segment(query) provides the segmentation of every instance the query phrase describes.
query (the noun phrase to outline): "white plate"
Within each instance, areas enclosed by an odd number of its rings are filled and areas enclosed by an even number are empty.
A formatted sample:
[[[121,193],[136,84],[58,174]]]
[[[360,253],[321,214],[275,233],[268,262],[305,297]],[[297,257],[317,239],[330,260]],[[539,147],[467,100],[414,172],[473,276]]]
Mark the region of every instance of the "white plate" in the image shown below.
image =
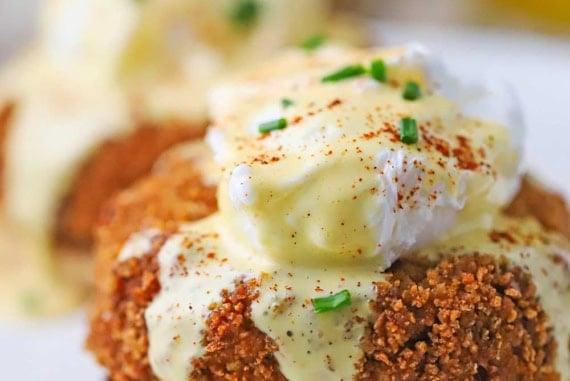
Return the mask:
[[[451,27],[440,28],[417,25],[373,22],[371,28],[378,42],[398,44],[414,41],[420,41],[442,56],[454,72],[472,77],[479,75],[489,78],[509,80],[518,90],[526,115],[528,129],[527,144],[527,162],[534,173],[570,196],[570,167],[568,163],[570,146],[570,42],[532,35]],[[2,367],[2,379],[15,380],[55,380],[59,381],[76,380],[104,380],[104,374],[81,348],[85,330],[83,314],[79,313],[53,322],[33,323],[15,326],[0,325],[0,355]]]

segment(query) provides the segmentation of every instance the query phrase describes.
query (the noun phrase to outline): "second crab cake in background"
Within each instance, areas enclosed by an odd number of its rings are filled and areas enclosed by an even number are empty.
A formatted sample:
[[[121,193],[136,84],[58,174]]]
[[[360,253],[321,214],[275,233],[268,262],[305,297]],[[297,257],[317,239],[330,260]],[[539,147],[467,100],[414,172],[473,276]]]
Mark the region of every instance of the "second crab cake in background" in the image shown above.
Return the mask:
[[[50,0],[43,3],[39,34],[33,43],[7,64],[0,74],[0,162],[2,170],[2,218],[0,244],[0,314],[52,314],[71,308],[84,298],[89,285],[89,251],[92,244],[92,229],[107,198],[145,175],[162,152],[179,143],[202,136],[206,125],[205,92],[212,82],[245,64],[266,57],[281,46],[298,44],[315,35],[328,32],[332,6],[326,1],[297,2],[254,0],[212,1],[168,0],[135,1],[131,0]]]

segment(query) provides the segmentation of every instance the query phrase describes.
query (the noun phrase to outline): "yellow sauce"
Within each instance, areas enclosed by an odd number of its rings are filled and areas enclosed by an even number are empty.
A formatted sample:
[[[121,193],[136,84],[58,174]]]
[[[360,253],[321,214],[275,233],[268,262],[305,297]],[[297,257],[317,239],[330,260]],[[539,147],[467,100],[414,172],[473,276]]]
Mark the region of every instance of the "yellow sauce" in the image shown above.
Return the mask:
[[[329,380],[350,380],[355,372],[354,366],[363,355],[359,347],[364,327],[372,317],[367,303],[375,293],[372,283],[386,280],[385,275],[378,271],[379,262],[371,259],[349,267],[332,263],[324,263],[319,267],[286,265],[276,261],[265,260],[256,253],[244,249],[224,231],[223,215],[218,214],[200,222],[185,226],[164,245],[159,254],[161,291],[148,308],[145,315],[149,332],[150,349],[149,356],[155,374],[161,379],[174,381],[187,379],[192,370],[191,360],[206,354],[202,341],[207,319],[212,309],[221,303],[220,293],[225,289],[231,291],[240,280],[255,279],[259,285],[259,296],[252,304],[252,319],[255,325],[275,341],[279,348],[275,355],[282,373],[291,380],[319,377]],[[490,227],[477,229],[437,243],[409,255],[425,256],[436,261],[442,255],[463,255],[477,252],[494,256],[499,260],[505,259],[513,266],[520,266],[532,275],[543,308],[550,317],[555,337],[565,340],[570,333],[570,322],[556,317],[570,314],[570,306],[562,301],[570,299],[570,279],[567,267],[570,263],[570,246],[556,234],[546,234],[534,220],[512,219],[496,216],[489,221]],[[352,297],[352,305],[341,310],[315,315],[310,299],[333,294],[341,290],[349,290]],[[556,367],[565,380],[570,375],[570,352],[565,345],[559,345]],[[490,231],[508,231],[515,242],[495,241],[490,238]],[[121,259],[144,253],[127,247]]]
[[[441,84],[446,78],[434,76],[423,57],[410,58],[408,51],[396,50],[365,52],[327,50],[318,54],[285,56],[232,86],[214,93],[212,111],[216,120],[208,138],[222,172],[219,191],[220,211],[207,219],[186,225],[165,243],[158,255],[161,290],[145,312],[149,336],[149,359],[154,372],[160,379],[186,380],[192,372],[192,361],[206,353],[202,339],[209,314],[222,302],[222,290],[232,291],[237,282],[253,280],[260,295],[251,304],[251,320],[279,347],[275,355],[284,376],[292,380],[307,379],[350,380],[363,354],[359,346],[364,326],[373,318],[367,302],[375,296],[373,282],[386,280],[383,270],[399,257],[406,255],[426,256],[437,260],[439,255],[462,255],[478,251],[523,267],[535,280],[542,304],[559,341],[557,368],[565,378],[570,374],[566,342],[570,328],[570,321],[555,318],[569,313],[570,284],[567,267],[570,262],[569,244],[555,235],[546,234],[534,221],[514,220],[498,216],[499,208],[509,201],[518,186],[518,152],[513,137],[520,126],[475,119],[463,113],[469,108],[444,93],[450,89]],[[346,64],[367,63],[381,57],[388,62],[389,84],[379,84],[365,76],[331,84],[320,83],[320,77]],[[405,145],[394,139],[392,128],[402,116],[414,116],[422,127],[418,144]],[[320,314],[314,312],[311,299],[335,294],[342,290],[350,291],[352,302],[348,307]],[[465,158],[430,149],[429,138],[453,149],[455,140],[467,140],[473,166],[459,164]],[[402,83],[411,77],[420,82],[424,96],[415,102],[401,100]],[[257,129],[259,123],[281,117],[288,119],[288,128],[262,136]],[[141,255],[147,245],[143,233],[124,248],[120,259]],[[492,230],[507,230],[514,238],[510,244],[492,239]],[[409,187],[417,187],[417,195],[397,199],[396,195]],[[387,229],[382,246],[377,248],[378,232]],[[433,206],[428,202],[433,188],[438,189]],[[283,96],[294,101],[288,108],[281,105]],[[443,195],[452,203],[437,201]]]
[[[0,268],[3,274],[0,302],[0,315],[27,314],[50,315],[69,310],[84,300],[88,258],[85,253],[73,254],[58,253],[54,258],[53,235],[58,210],[75,174],[83,162],[102,142],[130,131],[134,127],[130,121],[126,102],[117,89],[97,76],[90,78],[87,71],[57,70],[39,50],[30,50],[6,68],[0,77],[0,105],[13,102],[17,106],[6,131],[3,188],[3,225],[0,229]]]
[[[402,253],[424,245],[456,225],[461,227],[495,210],[509,199],[518,183],[518,154],[505,125],[466,116],[458,103],[438,94],[437,82],[447,78],[427,78],[426,63],[408,58],[404,50],[362,52],[326,52],[310,56],[292,53],[280,58],[275,66],[269,65],[241,83],[218,90],[212,112],[216,118],[209,137],[225,174],[218,193],[219,207],[235,237],[266,256],[284,261],[321,263],[334,261],[353,263],[355,258],[382,257],[385,269]],[[369,65],[372,60],[381,58],[388,62],[389,84],[379,83],[368,75],[333,83],[320,83],[323,76],[350,64]],[[407,145],[399,140],[401,119],[411,116],[417,120],[422,137],[417,144]],[[415,102],[402,98],[403,85],[412,78],[417,80],[425,94]],[[262,136],[258,130],[260,123],[285,117],[289,124],[286,129]],[[291,99],[293,105],[283,108],[281,98]]]

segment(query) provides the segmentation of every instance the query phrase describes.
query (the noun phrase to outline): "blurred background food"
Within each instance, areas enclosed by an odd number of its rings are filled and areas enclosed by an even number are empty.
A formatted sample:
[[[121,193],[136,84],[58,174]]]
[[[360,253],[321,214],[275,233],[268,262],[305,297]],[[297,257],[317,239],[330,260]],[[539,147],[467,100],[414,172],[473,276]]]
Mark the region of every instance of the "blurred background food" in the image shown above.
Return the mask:
[[[420,3],[414,0],[336,0],[337,6],[342,8],[359,12],[368,16],[373,16],[393,20],[410,20],[426,22],[451,23],[507,27],[525,30],[533,30],[545,33],[570,36],[570,2],[564,0],[425,0]],[[4,33],[0,34],[0,61],[5,60],[11,53],[15,52],[23,41],[27,41],[32,37],[35,26],[33,21],[36,17],[35,10],[41,0],[1,0],[0,5],[0,23],[12,31],[8,34]],[[308,2],[292,0],[300,4]]]
[[[212,84],[242,67],[260,62],[282,47],[295,46],[318,34],[358,43],[364,40],[358,26],[334,11],[329,0],[294,1],[282,0],[87,0],[46,0],[39,3],[6,0],[1,2],[0,19],[4,63],[0,75],[0,165],[1,171],[0,259],[0,313],[13,310],[39,314],[52,314],[76,306],[89,290],[90,256],[93,229],[108,198],[148,173],[160,154],[176,144],[200,137],[206,126],[206,92]]]
[[[413,0],[338,0],[341,7],[355,9],[360,13],[385,19],[404,21],[415,21],[433,23],[478,25],[482,26],[505,27],[522,30],[532,30],[545,33],[570,36],[570,3],[566,0],[425,0],[420,2]]]
[[[413,20],[425,22],[472,24],[476,25],[502,26],[570,36],[570,1],[564,0],[425,0],[420,3],[414,0],[335,0],[338,7],[358,12],[365,15],[394,20]],[[4,60],[18,49],[22,42],[30,40],[36,27],[34,22],[36,18],[35,11],[41,0],[1,0],[0,5],[0,23],[6,26],[12,33],[0,33],[0,61]],[[98,20],[103,23],[103,19]]]

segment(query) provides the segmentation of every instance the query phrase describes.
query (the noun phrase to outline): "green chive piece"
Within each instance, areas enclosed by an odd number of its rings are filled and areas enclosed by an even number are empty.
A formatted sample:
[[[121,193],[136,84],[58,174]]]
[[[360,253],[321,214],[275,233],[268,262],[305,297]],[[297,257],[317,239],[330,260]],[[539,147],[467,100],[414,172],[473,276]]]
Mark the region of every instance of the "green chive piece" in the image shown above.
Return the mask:
[[[293,105],[294,103],[291,99],[285,98],[284,97],[281,101],[282,107],[286,109],[287,108]]]
[[[257,20],[259,16],[260,12],[260,5],[257,0],[239,0],[234,6],[231,10],[230,15],[231,20],[237,25],[244,28],[247,28],[253,25]]]
[[[316,35],[306,40],[299,45],[300,48],[305,50],[308,51],[313,51],[319,48],[323,45],[324,45],[326,41],[326,37],[323,35]]]
[[[417,122],[414,118],[406,117],[401,120],[400,129],[400,141],[406,144],[413,144],[417,143],[418,139],[418,133]]]
[[[329,82],[335,82],[355,77],[360,76],[366,73],[366,69],[361,65],[349,65],[337,71],[325,76],[320,81],[324,83]]]
[[[351,296],[348,290],[344,290],[332,295],[327,297],[317,298],[312,299],[312,303],[314,308],[314,312],[318,314],[342,308],[351,305]]]
[[[287,121],[284,117],[279,119],[274,120],[266,122],[265,122],[259,125],[259,132],[262,133],[268,133],[275,130],[279,130],[283,129],[287,127]]]
[[[385,83],[387,80],[387,66],[385,62],[381,59],[377,59],[377,60],[372,61],[370,67],[370,71],[372,78],[373,78],[379,82]]]
[[[405,86],[402,94],[403,98],[407,100],[412,101],[419,99],[421,96],[421,91],[420,87],[417,83],[413,81],[408,81]]]

